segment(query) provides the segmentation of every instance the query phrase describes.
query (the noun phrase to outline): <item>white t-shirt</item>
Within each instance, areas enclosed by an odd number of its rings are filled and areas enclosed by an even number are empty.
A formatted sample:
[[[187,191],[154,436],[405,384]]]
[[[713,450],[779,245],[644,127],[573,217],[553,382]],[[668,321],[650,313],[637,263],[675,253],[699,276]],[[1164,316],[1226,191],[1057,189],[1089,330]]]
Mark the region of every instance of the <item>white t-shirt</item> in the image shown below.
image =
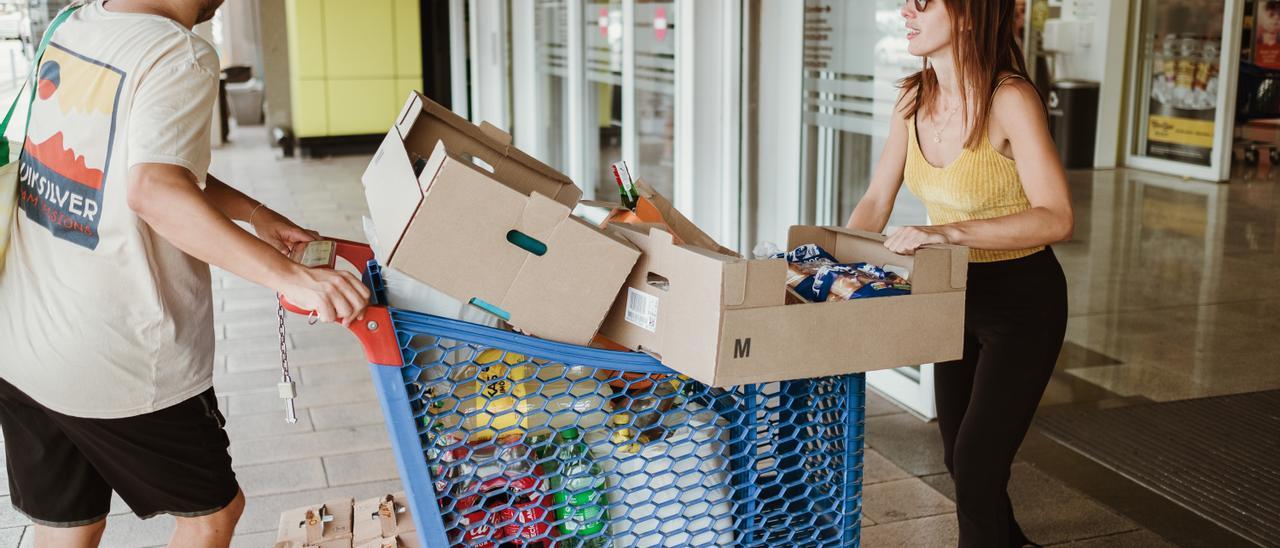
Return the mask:
[[[213,46],[174,21],[163,17],[107,11],[97,0],[79,9],[55,32],[39,66],[32,114],[20,160],[19,209],[0,284],[0,376],[46,407],[67,415],[94,418],[120,418],[149,413],[181,402],[211,387],[214,340],[209,266],[174,247],[135,215],[127,203],[127,173],[138,163],[174,164],[190,170],[203,186],[210,159],[211,114],[217,95],[219,64]]]

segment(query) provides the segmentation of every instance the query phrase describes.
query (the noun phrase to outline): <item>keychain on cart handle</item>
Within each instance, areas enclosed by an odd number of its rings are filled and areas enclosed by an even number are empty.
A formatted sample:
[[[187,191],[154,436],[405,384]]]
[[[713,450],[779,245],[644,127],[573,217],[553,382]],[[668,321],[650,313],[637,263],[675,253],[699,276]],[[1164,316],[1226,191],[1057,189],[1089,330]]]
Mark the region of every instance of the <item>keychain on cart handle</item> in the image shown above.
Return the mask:
[[[293,424],[297,422],[296,410],[294,401],[297,396],[297,386],[290,373],[288,362],[286,315],[281,295],[277,294],[277,299],[279,303],[277,312],[278,318],[279,345],[281,364],[281,379],[277,386],[279,397],[284,400],[285,407],[286,423]],[[336,265],[337,243],[330,240],[312,241],[291,251],[291,259],[307,267],[323,267],[332,268]],[[309,324],[314,325],[317,320],[317,315],[313,310],[308,317]]]

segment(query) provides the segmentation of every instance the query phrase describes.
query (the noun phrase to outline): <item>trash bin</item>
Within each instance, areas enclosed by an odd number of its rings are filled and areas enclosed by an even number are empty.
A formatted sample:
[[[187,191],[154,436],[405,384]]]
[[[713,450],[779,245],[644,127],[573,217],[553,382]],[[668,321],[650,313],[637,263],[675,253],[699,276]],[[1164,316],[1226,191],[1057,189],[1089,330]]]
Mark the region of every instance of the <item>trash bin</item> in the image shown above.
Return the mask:
[[[1061,159],[1065,168],[1070,169],[1092,168],[1094,163],[1100,86],[1098,82],[1078,80],[1062,80],[1054,83],[1048,97],[1048,106],[1053,136]]]
[[[264,92],[262,82],[256,78],[240,83],[226,83],[227,96],[231,113],[239,127],[261,125],[264,121],[263,96]]]

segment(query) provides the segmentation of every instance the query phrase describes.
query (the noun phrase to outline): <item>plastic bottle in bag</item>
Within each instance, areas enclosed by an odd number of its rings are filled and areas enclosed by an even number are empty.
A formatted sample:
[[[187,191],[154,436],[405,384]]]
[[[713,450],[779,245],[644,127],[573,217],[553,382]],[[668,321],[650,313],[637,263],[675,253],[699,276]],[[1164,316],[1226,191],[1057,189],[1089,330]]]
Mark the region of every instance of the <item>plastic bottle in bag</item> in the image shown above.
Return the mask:
[[[579,546],[591,548],[608,546],[608,540],[601,534],[609,518],[601,502],[601,492],[604,486],[604,477],[602,471],[593,461],[593,457],[586,444],[580,439],[577,428],[567,428],[560,432],[559,449],[557,453],[557,471],[550,477],[556,509],[557,521],[565,521],[559,527],[561,534],[577,538],[561,540],[557,546]]]

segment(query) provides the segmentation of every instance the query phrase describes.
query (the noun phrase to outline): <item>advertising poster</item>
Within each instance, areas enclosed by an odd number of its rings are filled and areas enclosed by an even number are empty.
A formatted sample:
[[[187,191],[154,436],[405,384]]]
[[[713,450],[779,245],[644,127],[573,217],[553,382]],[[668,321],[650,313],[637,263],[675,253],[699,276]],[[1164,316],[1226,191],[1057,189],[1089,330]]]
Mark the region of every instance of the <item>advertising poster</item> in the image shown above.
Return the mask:
[[[1193,13],[1222,13],[1222,2],[1186,0],[1180,2],[1148,2],[1147,6],[1154,18],[1154,24],[1146,38],[1150,80],[1145,155],[1191,164],[1209,166],[1213,156],[1216,110],[1218,101],[1221,42],[1220,30],[1221,19],[1194,17]],[[1276,53],[1280,62],[1280,48]]]

